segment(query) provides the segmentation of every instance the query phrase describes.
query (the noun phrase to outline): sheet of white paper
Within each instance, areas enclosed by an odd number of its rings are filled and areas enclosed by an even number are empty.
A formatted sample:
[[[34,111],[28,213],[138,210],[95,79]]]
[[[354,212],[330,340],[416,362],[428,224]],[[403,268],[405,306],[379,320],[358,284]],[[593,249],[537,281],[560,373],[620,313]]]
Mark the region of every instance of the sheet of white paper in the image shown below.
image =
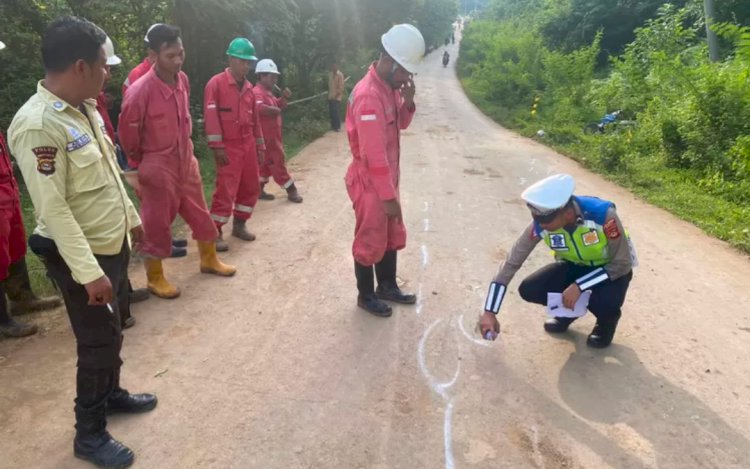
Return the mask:
[[[573,310],[566,308],[563,304],[562,293],[548,293],[547,310],[547,314],[551,317],[559,317],[576,318],[584,316],[587,312],[587,308],[592,291],[588,290],[581,294]]]

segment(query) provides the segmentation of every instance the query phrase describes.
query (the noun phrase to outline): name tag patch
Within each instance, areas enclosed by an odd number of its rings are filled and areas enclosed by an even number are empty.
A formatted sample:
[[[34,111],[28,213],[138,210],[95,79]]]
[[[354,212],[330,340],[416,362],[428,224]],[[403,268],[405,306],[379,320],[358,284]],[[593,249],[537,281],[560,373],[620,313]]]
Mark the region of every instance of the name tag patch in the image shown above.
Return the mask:
[[[37,147],[32,149],[32,151],[35,155],[37,159],[37,168],[38,172],[44,175],[49,176],[55,173],[55,160],[58,149],[54,147],[43,146],[45,147]]]
[[[592,230],[582,235],[582,239],[584,246],[589,246],[597,244],[601,241],[600,240],[597,230]]]
[[[550,247],[555,250],[568,250],[568,248],[564,234],[550,234]]]
[[[90,135],[84,134],[72,141],[67,143],[66,148],[67,152],[72,152],[83,147],[88,144],[92,141]]]

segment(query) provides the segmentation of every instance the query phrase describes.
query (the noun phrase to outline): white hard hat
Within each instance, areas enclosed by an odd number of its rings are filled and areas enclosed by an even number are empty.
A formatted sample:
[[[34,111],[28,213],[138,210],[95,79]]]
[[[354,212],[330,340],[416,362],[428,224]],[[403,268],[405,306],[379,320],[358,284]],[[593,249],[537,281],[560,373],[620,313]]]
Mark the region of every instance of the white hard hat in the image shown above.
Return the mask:
[[[255,74],[268,73],[280,75],[278,68],[274,61],[270,59],[261,59],[257,64],[255,70]]]
[[[107,60],[106,64],[110,66],[115,66],[121,64],[122,60],[115,54],[113,42],[108,35],[104,44],[104,48]]]
[[[528,188],[522,193],[521,197],[528,205],[534,216],[542,216],[549,215],[562,208],[567,204],[573,194],[575,187],[575,182],[572,176],[565,174],[557,174],[537,182]]]
[[[6,47],[4,43],[1,40],[0,42],[0,50],[4,49]]]
[[[144,40],[147,44],[148,43],[150,42],[148,36],[151,31],[156,27],[164,24],[162,23],[157,23],[152,25],[151,25],[147,31],[146,35],[145,35]]]
[[[412,25],[408,24],[400,24],[394,26],[386,33],[381,38],[382,45],[387,53],[400,65],[410,73],[414,73],[417,67],[422,61],[424,57],[426,48],[424,38],[418,29]]]

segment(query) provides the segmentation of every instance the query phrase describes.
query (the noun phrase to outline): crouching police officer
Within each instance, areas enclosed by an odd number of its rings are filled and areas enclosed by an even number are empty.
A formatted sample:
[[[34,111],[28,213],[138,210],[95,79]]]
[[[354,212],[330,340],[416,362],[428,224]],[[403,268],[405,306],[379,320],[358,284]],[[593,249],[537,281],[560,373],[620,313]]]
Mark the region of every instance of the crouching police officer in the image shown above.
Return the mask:
[[[126,467],[132,464],[134,456],[130,449],[111,437],[106,429],[106,415],[114,412],[137,413],[152,410],[158,402],[152,394],[130,394],[120,386],[121,349],[122,339],[118,299],[127,288],[127,270],[129,255],[128,232],[136,244],[142,242],[143,232],[140,219],[123,186],[113,144],[106,136],[104,123],[96,108],[96,98],[103,84],[107,59],[104,47],[106,34],[92,23],[75,17],[64,17],[51,23],[41,41],[45,78],[37,85],[37,91],[16,114],[9,130],[11,150],[16,157],[36,212],[37,227],[29,242],[31,249],[41,257],[62,294],[77,343],[77,368],[75,405],[76,433],[74,444],[74,455],[104,467]]]
[[[499,333],[498,313],[510,281],[539,242],[543,241],[555,253],[556,262],[542,268],[524,280],[519,287],[520,297],[529,302],[546,306],[548,293],[562,293],[564,306],[572,310],[583,292],[591,290],[588,308],[597,318],[596,326],[588,337],[587,346],[604,349],[612,342],[632,275],[635,257],[625,231],[612,202],[593,197],[574,196],[575,181],[570,175],[558,174],[533,184],[522,195],[534,219],[519,237],[491,285],[480,322],[481,333],[486,337]],[[564,333],[576,318],[554,317],[545,321],[544,328],[549,333]]]

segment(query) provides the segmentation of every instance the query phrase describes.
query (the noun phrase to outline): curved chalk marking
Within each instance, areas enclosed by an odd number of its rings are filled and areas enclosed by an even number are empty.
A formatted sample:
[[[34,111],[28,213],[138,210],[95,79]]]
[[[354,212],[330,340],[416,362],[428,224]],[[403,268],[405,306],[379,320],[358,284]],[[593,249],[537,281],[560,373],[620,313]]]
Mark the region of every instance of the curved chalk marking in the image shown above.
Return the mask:
[[[478,345],[485,347],[489,347],[491,345],[486,341],[480,340],[476,338],[471,336],[465,328],[463,321],[464,315],[462,314],[458,319],[459,328],[463,335],[470,341]]]

